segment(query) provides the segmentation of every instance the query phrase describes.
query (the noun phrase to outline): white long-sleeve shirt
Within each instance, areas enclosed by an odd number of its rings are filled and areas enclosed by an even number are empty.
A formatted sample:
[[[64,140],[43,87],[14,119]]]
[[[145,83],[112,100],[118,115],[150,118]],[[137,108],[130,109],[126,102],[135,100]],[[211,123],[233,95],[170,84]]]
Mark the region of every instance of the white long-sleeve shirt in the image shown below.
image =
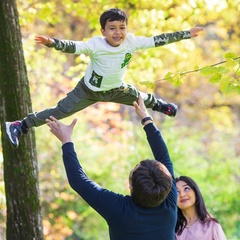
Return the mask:
[[[55,43],[49,47],[55,47],[55,49],[64,52],[72,53],[77,54],[84,54],[89,55],[90,61],[87,67],[84,79],[85,84],[93,91],[107,91],[116,88],[120,87],[124,80],[124,75],[128,64],[131,58],[136,51],[140,49],[146,49],[160,46],[186,39],[190,39],[190,31],[180,31],[178,32],[163,34],[157,36],[147,37],[134,36],[134,34],[128,33],[125,40],[117,47],[113,47],[108,44],[105,37],[96,36],[85,42],[81,41],[61,40],[54,39]]]

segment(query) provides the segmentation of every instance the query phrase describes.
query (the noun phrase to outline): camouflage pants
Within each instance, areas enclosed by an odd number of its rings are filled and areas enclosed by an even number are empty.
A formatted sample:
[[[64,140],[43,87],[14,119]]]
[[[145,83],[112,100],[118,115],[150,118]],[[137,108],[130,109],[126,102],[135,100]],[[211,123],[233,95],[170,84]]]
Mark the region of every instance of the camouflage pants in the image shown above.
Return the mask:
[[[111,102],[128,105],[132,105],[133,101],[137,101],[140,93],[143,98],[147,108],[152,108],[156,104],[157,100],[153,94],[148,94],[140,92],[132,85],[124,83],[118,88],[112,89],[108,91],[95,92],[89,89],[85,84],[83,77],[78,83],[74,89],[68,93],[66,97],[59,101],[56,106],[49,108],[39,112],[30,113],[24,120],[29,128],[34,126],[37,127],[42,125],[46,123],[45,120],[51,116],[55,117],[57,119],[62,119],[67,117],[97,102]]]

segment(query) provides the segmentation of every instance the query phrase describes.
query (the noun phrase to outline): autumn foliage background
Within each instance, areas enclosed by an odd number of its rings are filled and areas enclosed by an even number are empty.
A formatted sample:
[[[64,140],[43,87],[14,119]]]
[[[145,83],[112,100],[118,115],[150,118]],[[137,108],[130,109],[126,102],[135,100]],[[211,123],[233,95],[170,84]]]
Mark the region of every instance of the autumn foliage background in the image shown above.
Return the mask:
[[[162,47],[137,52],[130,62],[125,80],[136,85],[139,90],[147,92],[151,91],[170,102],[175,102],[180,107],[176,118],[172,119],[149,110],[157,126],[161,128],[175,166],[175,176],[188,175],[195,179],[201,189],[210,212],[218,218],[230,240],[240,239],[240,205],[239,201],[240,165],[240,132],[239,128],[240,108],[239,72],[240,0],[225,1],[221,0],[205,1],[201,0],[133,1],[73,1],[67,0],[43,1],[17,0],[26,63],[31,91],[33,110],[38,111],[54,105],[70,91],[84,74],[89,57],[66,54],[41,46],[35,46],[34,35],[44,35],[60,39],[85,40],[100,34],[99,16],[105,10],[111,7],[117,7],[125,10],[129,17],[129,31],[137,35],[151,36],[167,32],[189,29],[195,26],[202,26],[206,30],[197,38],[179,42]],[[139,160],[152,157],[140,124],[132,107],[122,106],[111,103],[99,103],[73,115],[79,119],[73,136],[79,158],[88,176],[104,187],[119,193],[128,194],[128,174]],[[65,239],[104,240],[109,238],[106,224],[68,185],[61,157],[61,144],[50,133],[46,125],[35,129],[37,144],[42,211],[45,239]],[[4,232],[6,215],[3,178],[1,173],[0,178],[0,227]],[[70,123],[72,116],[62,122]],[[214,68],[210,66],[221,63]]]

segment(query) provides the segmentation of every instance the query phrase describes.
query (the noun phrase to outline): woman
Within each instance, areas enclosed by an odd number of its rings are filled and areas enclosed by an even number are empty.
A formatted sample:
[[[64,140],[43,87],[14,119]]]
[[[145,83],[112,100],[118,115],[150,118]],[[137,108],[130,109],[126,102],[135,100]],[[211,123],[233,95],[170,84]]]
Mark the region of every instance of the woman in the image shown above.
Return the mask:
[[[226,240],[226,237],[223,231],[221,226],[216,218],[212,217],[207,210],[201,193],[197,185],[190,177],[185,176],[181,176],[176,178],[176,182],[178,194],[178,218],[175,230],[175,239],[178,240]]]

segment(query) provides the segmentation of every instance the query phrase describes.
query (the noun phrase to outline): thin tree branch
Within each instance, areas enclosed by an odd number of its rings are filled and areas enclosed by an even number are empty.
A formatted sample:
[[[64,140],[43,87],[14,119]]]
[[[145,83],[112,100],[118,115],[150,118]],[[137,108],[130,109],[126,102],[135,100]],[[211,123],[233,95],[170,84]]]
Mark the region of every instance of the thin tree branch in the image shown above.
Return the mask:
[[[180,75],[185,75],[190,73],[197,72],[201,71],[203,68],[198,68],[200,69],[192,70],[180,73]],[[210,65],[210,67],[213,67],[227,62],[227,60],[226,60],[224,61],[223,61]],[[156,83],[160,81],[171,79],[172,78],[165,78],[161,79],[154,82]],[[231,58],[234,60],[240,59],[240,57],[235,57],[237,58]]]

